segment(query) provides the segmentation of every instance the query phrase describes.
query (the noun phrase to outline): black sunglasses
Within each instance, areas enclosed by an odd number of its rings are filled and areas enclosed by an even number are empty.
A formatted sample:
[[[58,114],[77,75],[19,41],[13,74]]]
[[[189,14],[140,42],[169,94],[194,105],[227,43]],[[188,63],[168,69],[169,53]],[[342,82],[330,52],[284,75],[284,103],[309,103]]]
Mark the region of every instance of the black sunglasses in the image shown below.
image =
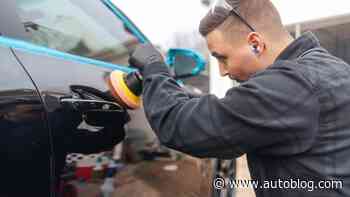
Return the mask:
[[[236,9],[232,9],[230,12],[230,14],[236,15],[252,32],[256,32],[255,28],[252,27],[239,13]]]

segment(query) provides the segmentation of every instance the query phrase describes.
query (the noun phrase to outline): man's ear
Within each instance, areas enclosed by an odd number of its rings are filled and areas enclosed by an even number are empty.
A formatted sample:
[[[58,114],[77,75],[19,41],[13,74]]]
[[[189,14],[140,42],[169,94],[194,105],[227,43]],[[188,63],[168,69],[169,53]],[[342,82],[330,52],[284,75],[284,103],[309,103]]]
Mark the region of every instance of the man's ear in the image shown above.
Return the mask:
[[[247,37],[247,41],[250,46],[253,53],[257,55],[260,55],[265,49],[265,45],[264,40],[261,34],[260,34],[256,32],[250,32]]]

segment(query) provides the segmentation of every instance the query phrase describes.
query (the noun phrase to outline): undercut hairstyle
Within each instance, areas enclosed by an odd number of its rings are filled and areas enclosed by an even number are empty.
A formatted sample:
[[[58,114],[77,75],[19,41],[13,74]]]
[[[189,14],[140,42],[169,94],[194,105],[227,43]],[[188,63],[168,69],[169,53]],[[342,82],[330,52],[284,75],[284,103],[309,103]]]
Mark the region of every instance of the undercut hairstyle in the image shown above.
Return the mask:
[[[230,4],[234,5],[238,5],[237,10],[240,15],[258,32],[269,34],[272,36],[275,36],[287,32],[283,25],[280,15],[276,8],[270,0],[225,0]],[[204,37],[214,30],[217,29],[223,32],[225,36],[233,37],[237,37],[237,35],[244,33],[249,33],[250,29],[241,21],[239,17],[225,9],[216,8],[215,12],[209,11],[207,15],[202,19],[199,27],[199,31]]]

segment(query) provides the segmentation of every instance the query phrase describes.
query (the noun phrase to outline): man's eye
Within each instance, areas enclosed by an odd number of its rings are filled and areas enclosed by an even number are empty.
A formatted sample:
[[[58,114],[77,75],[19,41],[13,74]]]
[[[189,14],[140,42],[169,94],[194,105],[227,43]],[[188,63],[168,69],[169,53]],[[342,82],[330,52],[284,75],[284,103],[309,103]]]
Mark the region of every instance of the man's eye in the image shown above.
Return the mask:
[[[218,61],[221,63],[226,65],[227,61],[227,58],[221,57],[223,58],[218,58]]]
[[[216,56],[216,58],[218,61],[222,61],[227,58],[224,57],[222,56]]]

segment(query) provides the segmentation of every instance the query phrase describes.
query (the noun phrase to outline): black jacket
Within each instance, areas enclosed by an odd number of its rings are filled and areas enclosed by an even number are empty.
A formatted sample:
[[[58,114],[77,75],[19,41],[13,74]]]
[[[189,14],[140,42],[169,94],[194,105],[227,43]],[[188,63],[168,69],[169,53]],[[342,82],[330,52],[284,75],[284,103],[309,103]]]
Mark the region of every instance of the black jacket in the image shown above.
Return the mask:
[[[259,181],[259,187],[255,189],[257,197],[277,196],[275,197],[298,196],[319,197],[350,196],[350,119],[350,65],[330,54],[321,47],[316,37],[311,33],[306,33],[286,48],[273,64],[263,71],[255,74],[250,79],[239,86],[229,90],[223,100],[211,95],[205,95],[198,98],[193,98],[184,92],[170,75],[166,66],[158,63],[146,66],[144,72],[144,104],[147,117],[161,142],[171,148],[199,157],[209,157],[229,159],[235,158],[247,153],[249,166],[253,180]],[[315,188],[325,185],[324,179],[328,181],[334,180],[342,182],[333,182],[333,186],[339,188],[327,189]],[[299,187],[293,189],[283,188],[278,186],[288,187],[288,182],[299,183]],[[325,182],[328,187],[330,182]]]

